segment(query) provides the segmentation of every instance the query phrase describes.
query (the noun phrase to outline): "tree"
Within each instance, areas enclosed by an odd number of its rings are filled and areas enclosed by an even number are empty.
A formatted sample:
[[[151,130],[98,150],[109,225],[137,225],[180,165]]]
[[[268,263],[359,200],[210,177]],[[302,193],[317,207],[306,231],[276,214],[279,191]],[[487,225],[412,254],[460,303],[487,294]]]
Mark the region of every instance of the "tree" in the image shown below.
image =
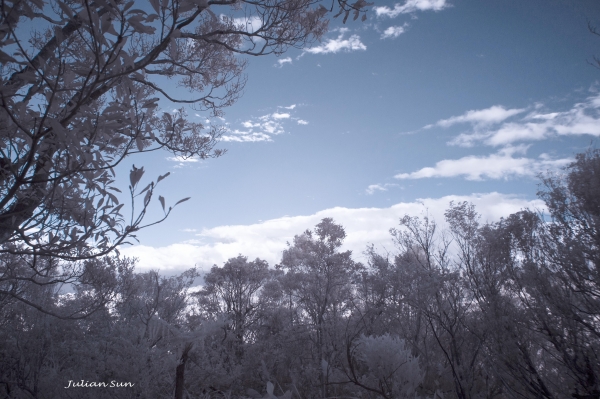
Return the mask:
[[[451,203],[445,215],[457,248],[457,263],[463,272],[464,283],[472,294],[474,305],[475,323],[470,326],[470,330],[480,341],[483,360],[487,373],[485,384],[489,397],[506,392],[525,397],[533,397],[552,398],[548,375],[554,368],[546,362],[550,357],[541,342],[525,306],[521,304],[520,298],[522,294],[516,282],[521,280],[515,266],[515,255],[520,250],[517,241],[513,239],[511,232],[522,230],[524,225],[531,225],[530,221],[535,220],[537,216],[530,212],[521,212],[497,223],[480,225],[479,221],[480,215],[476,212],[473,204],[464,202],[456,204]],[[553,375],[558,382],[560,375]],[[520,229],[515,228],[518,224],[522,225]]]
[[[179,275],[167,278],[158,276],[156,272],[133,274],[133,265],[120,265],[119,281],[109,301],[84,318],[65,320],[41,312],[21,301],[7,302],[0,312],[0,396],[10,398],[38,398],[77,397],[76,391],[64,389],[70,379],[109,383],[113,380],[134,382],[134,386],[120,391],[116,396],[125,398],[144,397],[172,397],[173,389],[179,381],[178,377],[183,369],[181,359],[189,343],[199,339],[205,331],[191,331],[185,312],[190,303],[187,291],[197,275],[194,268]],[[56,295],[56,285],[41,286],[33,285],[28,291],[28,298],[37,303],[44,302],[46,309],[78,309],[87,298],[96,296],[89,290],[79,290],[68,295]],[[115,398],[114,390],[98,389],[85,394],[90,398]]]
[[[260,305],[258,293],[271,274],[267,262],[257,258],[253,262],[248,262],[247,257],[240,255],[238,257],[229,259],[222,268],[213,266],[208,274],[204,277],[205,285],[202,290],[197,293],[200,306],[206,314],[213,317],[222,315],[226,315],[229,319],[235,340],[235,351],[238,358],[243,356],[243,347],[245,340],[252,340],[250,327],[255,323],[258,309]]]
[[[107,254],[140,229],[156,185],[166,174],[142,189],[138,186],[144,168],[133,168],[130,175],[132,200],[143,194],[140,209],[126,220],[121,211],[123,205],[114,193],[114,168],[127,156],[163,148],[178,156],[206,158],[220,156],[224,152],[214,148],[223,129],[191,121],[183,108],[176,112],[159,112],[159,101],[181,106],[186,104],[217,117],[240,96],[245,82],[243,72],[246,62],[237,55],[282,54],[288,47],[300,47],[320,37],[326,30],[328,9],[313,0],[156,0],[146,1],[102,0],[1,0],[0,10],[0,251],[16,254],[47,255],[72,260]],[[339,0],[339,14],[354,12],[355,19],[366,12],[367,2],[360,0],[351,5]],[[182,90],[170,91],[164,81],[174,79]],[[167,217],[171,209],[166,207],[164,198],[158,197]]]
[[[335,332],[337,321],[349,310],[352,291],[351,283],[359,267],[351,258],[351,251],[340,252],[339,250],[346,236],[343,227],[334,223],[333,219],[325,218],[316,226],[314,231],[308,230],[301,235],[294,236],[293,244],[288,244],[288,248],[283,252],[282,261],[277,267],[286,271],[284,289],[299,307],[300,312],[304,314],[313,332],[314,346],[316,350],[313,360],[319,373],[321,397],[327,397],[327,375],[329,371],[329,362],[332,358],[332,353],[326,349],[326,342],[336,342]],[[328,341],[326,334],[331,332],[334,336]]]
[[[2,307],[15,301],[19,301],[44,313],[63,319],[78,319],[83,318],[112,301],[124,278],[132,272],[134,262],[130,259],[113,256],[83,260],[75,262],[66,262],[47,256],[16,255],[3,252],[0,256],[0,312]],[[69,306],[54,306],[52,302],[38,296],[39,290],[50,290],[55,297],[65,293],[65,288],[69,288],[77,294],[78,302],[69,302]]]
[[[405,317],[411,327],[405,328],[412,335],[405,338],[412,340],[425,364],[427,390],[434,393],[440,385],[441,390],[453,390],[456,397],[462,399],[474,398],[481,394],[482,388],[478,383],[482,365],[481,358],[481,341],[473,333],[473,325],[476,319],[472,307],[473,299],[461,275],[460,267],[456,267],[450,255],[451,240],[445,232],[437,233],[437,224],[426,215],[421,219],[407,215],[400,219],[401,228],[391,230],[396,242],[399,253],[395,260],[396,266],[399,270],[403,284],[400,303],[405,307],[412,308],[412,312],[405,311],[408,315],[413,314],[413,318]]]

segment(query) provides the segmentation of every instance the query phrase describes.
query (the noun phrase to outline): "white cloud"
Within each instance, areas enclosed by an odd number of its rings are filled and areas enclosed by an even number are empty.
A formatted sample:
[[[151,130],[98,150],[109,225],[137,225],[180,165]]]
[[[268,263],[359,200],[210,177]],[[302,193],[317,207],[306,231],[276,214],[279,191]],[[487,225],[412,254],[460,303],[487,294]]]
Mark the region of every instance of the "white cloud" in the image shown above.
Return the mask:
[[[272,141],[272,136],[285,133],[284,121],[288,119],[292,119],[297,120],[297,118],[292,118],[291,112],[280,112],[276,111],[259,117],[254,117],[240,123],[243,129],[229,129],[226,134],[221,137],[222,141],[235,142],[251,142]],[[296,108],[296,103],[289,106],[278,106],[277,109],[284,109],[292,111]]]
[[[386,187],[379,184],[372,184],[374,185],[369,185],[366,190],[366,193],[370,195],[374,194],[377,191],[387,191],[387,189]]]
[[[242,126],[246,128],[260,127],[260,123],[254,123],[251,121],[244,121],[243,123],[242,121]]]
[[[306,52],[313,54],[322,54],[337,53],[341,51],[345,51],[347,52],[361,50],[365,50],[368,48],[360,41],[360,37],[357,35],[352,35],[345,40],[344,36],[348,29],[344,28],[340,29],[340,33],[336,39],[330,39],[326,41],[322,45],[303,50]]]
[[[336,27],[332,29],[331,28],[331,32],[340,32],[342,34],[348,33],[351,30],[347,27]]]
[[[382,185],[380,184],[373,184],[368,186],[366,190],[365,190],[368,195],[371,195],[378,191],[388,191],[389,186],[390,187],[397,186],[397,184],[395,184],[387,183]]]
[[[300,125],[305,125],[309,124],[309,122],[301,119],[297,120],[297,123]]]
[[[329,217],[345,227],[347,235],[343,249],[351,249],[356,260],[364,260],[362,254],[368,244],[375,244],[377,249],[393,251],[394,246],[389,233],[389,228],[398,226],[398,219],[406,214],[418,216],[427,210],[428,215],[443,227],[444,223],[444,212],[451,201],[457,202],[466,201],[473,202],[482,216],[482,221],[496,221],[503,217],[528,207],[542,209],[544,204],[539,200],[528,201],[518,197],[494,192],[485,194],[475,194],[467,196],[447,196],[435,199],[428,198],[406,203],[400,203],[387,208],[349,208],[337,207],[320,211],[312,215],[304,216],[282,217],[251,225],[228,225],[202,230],[196,242],[178,243],[162,247],[153,247],[142,245],[121,248],[120,252],[124,255],[140,258],[137,268],[140,272],[156,268],[169,273],[179,272],[197,265],[202,271],[208,271],[213,264],[222,265],[226,260],[239,254],[252,258],[259,257],[268,261],[271,266],[279,262],[287,242],[292,240],[294,235],[300,234],[307,229],[312,229],[322,218]]]
[[[405,32],[405,26],[390,26],[385,30],[381,36],[381,39],[396,38]]]
[[[173,162],[186,163],[196,163],[200,161],[198,158],[190,157],[175,156],[173,157],[167,157],[166,159]]]
[[[264,132],[270,135],[276,135],[281,134],[285,132],[281,124],[278,122],[272,120],[268,120],[263,122],[261,126]]]
[[[427,129],[437,126],[442,127],[449,127],[455,124],[462,123],[471,123],[477,125],[487,125],[501,122],[512,116],[516,115],[525,111],[525,109],[506,109],[501,106],[497,105],[486,109],[480,110],[471,110],[462,115],[453,117],[439,121],[434,124],[423,127]]]
[[[477,125],[475,131],[461,134],[449,142],[448,144],[469,147],[477,143],[481,143],[492,146],[505,146],[516,142],[545,140],[550,137],[564,135],[585,135],[600,136],[600,94],[587,99],[583,102],[574,104],[570,110],[559,112],[543,112],[539,110],[541,106],[537,105],[535,110],[516,121],[505,122],[495,127],[488,126],[484,129]],[[455,119],[461,118],[472,112],[480,112],[492,110],[471,111],[460,117],[455,117],[435,123],[436,125],[445,126],[441,123],[453,123]],[[497,124],[505,120],[501,118],[502,112],[497,112],[498,120],[489,119],[489,125]],[[519,110],[506,110],[507,116],[510,111],[515,111],[514,116]],[[467,122],[476,123],[470,120],[463,120]],[[426,128],[433,126],[429,124]]]
[[[534,177],[539,173],[551,169],[557,169],[565,166],[574,160],[568,158],[558,159],[553,159],[546,154],[542,154],[538,159],[522,157],[516,159],[513,154],[520,153],[525,154],[527,146],[505,147],[497,153],[485,156],[467,156],[459,159],[438,161],[434,167],[426,167],[411,173],[401,173],[394,177],[398,179],[416,179],[440,177],[463,177],[469,180],[498,179],[505,179],[513,177]]]
[[[287,57],[282,59],[277,60],[277,63],[279,64],[274,65],[279,67],[283,67],[283,65],[287,63],[291,64],[292,63],[292,59],[291,57]]]
[[[404,4],[396,3],[392,9],[387,6],[375,7],[374,9],[378,17],[387,17],[394,18],[401,14],[411,13],[418,11],[439,11],[451,6],[444,0],[407,0]]]
[[[232,132],[237,135],[223,135],[221,138],[222,141],[229,142],[253,142],[272,141],[271,136],[267,134],[258,132],[242,132],[237,130]]]

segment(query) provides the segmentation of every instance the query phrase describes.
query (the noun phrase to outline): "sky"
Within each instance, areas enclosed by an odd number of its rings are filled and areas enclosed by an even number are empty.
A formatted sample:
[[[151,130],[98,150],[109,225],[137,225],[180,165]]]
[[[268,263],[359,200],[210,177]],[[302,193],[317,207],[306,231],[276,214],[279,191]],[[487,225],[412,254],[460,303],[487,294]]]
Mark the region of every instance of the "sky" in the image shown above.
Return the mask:
[[[182,161],[163,151],[129,158],[123,167],[144,166],[147,180],[171,172],[155,191],[172,204],[184,197],[192,198],[176,207],[166,221],[137,233],[138,244],[120,247],[121,254],[138,258],[137,270],[174,274],[195,266],[204,272],[238,254],[267,260],[272,266],[279,262],[286,243],[327,216],[345,227],[347,236],[343,249],[351,249],[356,260],[364,260],[363,251],[371,244],[381,252],[395,253],[389,232],[403,215],[430,216],[444,229],[443,215],[450,202],[469,201],[475,204],[483,222],[491,222],[525,208],[543,210],[543,204],[537,197],[540,174],[559,171],[590,146],[598,147],[600,132],[600,69],[593,66],[594,56],[600,57],[600,36],[591,34],[587,24],[600,26],[600,3],[596,0],[487,0],[403,0],[399,2],[376,0],[365,22],[332,20],[323,39],[303,49],[292,49],[281,56],[253,57],[246,71],[248,81],[243,95],[218,122],[227,129],[218,147],[228,151],[218,159]],[[147,221],[160,217],[160,205],[156,199]],[[201,122],[207,115],[189,112]]]

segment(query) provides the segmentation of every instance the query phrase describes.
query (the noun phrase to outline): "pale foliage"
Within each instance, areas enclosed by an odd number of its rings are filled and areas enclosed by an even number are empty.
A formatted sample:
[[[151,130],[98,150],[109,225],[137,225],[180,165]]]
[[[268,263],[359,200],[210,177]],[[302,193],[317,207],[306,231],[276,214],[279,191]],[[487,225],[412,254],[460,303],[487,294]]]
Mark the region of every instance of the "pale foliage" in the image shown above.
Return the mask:
[[[144,169],[134,167],[131,173],[131,216],[121,214],[122,204],[116,193],[114,167],[129,155],[163,148],[177,156],[207,158],[221,155],[223,151],[214,149],[223,128],[191,121],[183,107],[173,112],[160,111],[159,102],[172,108],[187,105],[210,116],[218,116],[240,96],[247,78],[242,74],[247,61],[238,54],[261,55],[270,53],[281,54],[290,46],[301,47],[322,35],[327,28],[326,8],[311,0],[270,0],[248,1],[227,0],[77,1],[49,0],[1,0],[0,14],[0,250],[13,253],[50,255],[72,260],[106,254],[141,228],[156,185],[164,176],[142,189],[137,187]],[[363,1],[350,5],[343,1],[339,5],[340,11],[364,14],[368,4]],[[161,196],[159,201],[167,217],[171,209]]]

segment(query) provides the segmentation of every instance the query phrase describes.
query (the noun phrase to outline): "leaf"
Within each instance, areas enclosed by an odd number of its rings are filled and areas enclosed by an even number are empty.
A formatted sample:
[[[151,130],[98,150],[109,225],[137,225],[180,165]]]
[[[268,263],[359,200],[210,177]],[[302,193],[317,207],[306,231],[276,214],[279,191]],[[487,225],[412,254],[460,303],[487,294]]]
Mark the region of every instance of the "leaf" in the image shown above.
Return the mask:
[[[210,16],[213,21],[217,21],[218,19],[215,13],[209,8],[206,8],[208,9],[204,10],[208,12]]]
[[[17,60],[12,57],[4,52],[0,50],[0,63],[15,62],[17,62]]]
[[[130,180],[131,186],[134,190],[144,173],[144,171],[143,167],[139,168],[136,168],[134,164],[131,171],[130,172]]]
[[[158,198],[161,204],[163,211],[165,211],[165,201],[164,197],[160,196],[158,197],[160,198]]]
[[[137,14],[132,17],[128,19],[128,21],[130,25],[135,31],[139,33],[152,34],[155,32],[155,28],[151,26],[147,26],[143,24],[140,22],[140,18],[138,14]]]
[[[30,0],[38,9],[43,10],[45,5],[43,0]]]
[[[157,183],[164,179],[170,175],[170,172],[169,172],[164,175],[158,177],[157,182]]]
[[[135,1],[131,1],[127,3],[123,9],[123,13],[124,13],[130,9],[135,3]]]
[[[109,14],[104,14],[101,18],[101,29],[104,34],[108,33],[114,35],[114,36],[118,36],[118,34],[114,28],[113,23],[112,25],[111,15]]]
[[[148,190],[144,198],[144,207],[145,207],[149,204],[152,194],[152,190]]]
[[[157,14],[160,12],[160,5],[158,0],[149,0],[150,3],[152,7]]]
[[[346,10],[345,15],[343,20],[343,24],[345,24],[349,16],[350,10]]]
[[[182,13],[193,10],[196,7],[192,1],[180,1],[178,10],[181,14]]]
[[[136,144],[136,145],[138,149],[140,152],[143,151],[144,147],[142,138],[139,136],[135,138]]]
[[[147,15],[147,12],[141,9],[133,9],[129,11],[129,14],[140,14]]]
[[[153,98],[143,103],[142,108],[154,108],[158,106],[157,102],[159,101],[159,98]],[[143,76],[142,76],[138,79],[142,80],[143,78]]]
[[[180,200],[176,203],[175,204],[174,206],[178,206],[177,205],[186,201],[190,199],[192,197],[187,197],[185,198]]]
[[[120,210],[124,205],[125,204],[119,204],[118,206],[113,209],[110,213],[111,214],[118,214]]]
[[[178,53],[177,49],[177,45],[175,41],[173,41],[170,43],[169,50],[169,56],[174,60],[178,59],[177,58]]]
[[[62,1],[58,1],[57,3],[63,13],[65,14],[70,18],[72,18],[74,14],[72,9],[68,6]]]
[[[118,198],[113,194],[108,192],[106,194],[108,195],[113,204],[119,204]]]
[[[149,183],[139,194],[141,194],[148,190],[155,185],[154,184],[153,182]]]

